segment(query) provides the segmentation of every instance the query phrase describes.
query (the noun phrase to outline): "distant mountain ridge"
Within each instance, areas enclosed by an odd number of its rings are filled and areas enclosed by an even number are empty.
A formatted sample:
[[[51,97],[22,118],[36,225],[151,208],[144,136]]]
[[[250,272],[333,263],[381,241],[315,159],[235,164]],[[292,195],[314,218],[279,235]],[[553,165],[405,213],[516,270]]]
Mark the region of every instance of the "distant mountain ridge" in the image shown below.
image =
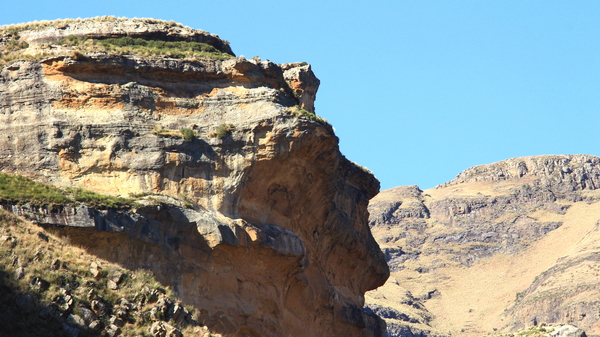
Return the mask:
[[[383,191],[369,202],[370,226],[388,261],[392,274],[385,286],[366,294],[367,306],[384,317],[388,325],[388,334],[392,336],[481,336],[499,331],[511,331],[540,323],[568,323],[585,329],[588,335],[600,334],[600,295],[593,293],[600,289],[598,255],[600,251],[598,227],[600,214],[600,157],[588,155],[546,155],[515,158],[467,169],[451,181],[423,192],[416,186],[401,186]],[[388,300],[403,293],[403,299],[395,302]],[[415,299],[410,306],[407,297]]]
[[[485,181],[490,182],[517,179],[536,179],[535,185],[542,187],[551,187],[560,191],[591,189],[600,188],[600,157],[589,155],[580,154],[576,155],[545,155],[513,158],[490,164],[474,166],[460,173],[454,180],[438,186],[438,188],[469,182]]]

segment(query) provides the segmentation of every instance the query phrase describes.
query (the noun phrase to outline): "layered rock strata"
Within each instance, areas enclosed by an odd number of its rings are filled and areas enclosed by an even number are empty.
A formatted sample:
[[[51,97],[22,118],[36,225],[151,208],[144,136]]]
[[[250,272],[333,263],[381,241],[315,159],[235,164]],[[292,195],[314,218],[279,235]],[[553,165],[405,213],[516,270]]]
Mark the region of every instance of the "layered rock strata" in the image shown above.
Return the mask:
[[[497,331],[512,331],[541,323],[564,323],[576,325],[591,334],[599,332],[599,298],[595,293],[599,286],[596,276],[600,267],[597,263],[598,248],[595,243],[599,213],[600,158],[588,155],[558,155],[515,158],[467,169],[454,180],[424,192],[416,186],[401,186],[381,192],[369,205],[370,221],[374,235],[380,244],[392,271],[392,277],[385,286],[367,295],[369,308],[382,314],[388,323],[388,331],[392,336],[443,335],[479,336]],[[421,306],[419,311],[405,300],[391,301],[385,299],[407,292]]]
[[[95,254],[129,268],[150,268],[161,282],[171,286],[184,303],[194,305],[202,312],[198,320],[217,333],[240,336],[372,336],[384,333],[376,316],[363,313],[363,293],[384,283],[389,273],[385,260],[368,227],[367,202],[378,193],[379,181],[339,153],[337,138],[327,123],[289,113],[294,104],[314,113],[313,102],[319,82],[308,65],[297,63],[280,66],[271,62],[238,58],[222,60],[204,59],[147,58],[103,52],[61,54],[38,61],[18,61],[5,66],[0,74],[0,166],[2,171],[23,174],[43,182],[65,187],[80,187],[108,194],[137,196],[144,205],[131,212],[102,211],[67,207],[32,211],[22,207],[8,206],[16,213],[29,213],[33,220],[46,225]],[[125,20],[117,25],[92,21],[17,33],[34,50],[38,43],[52,44],[68,33],[96,39],[132,34],[151,39],[198,39],[228,53],[228,44],[212,35],[183,28],[166,33],[148,23]]]

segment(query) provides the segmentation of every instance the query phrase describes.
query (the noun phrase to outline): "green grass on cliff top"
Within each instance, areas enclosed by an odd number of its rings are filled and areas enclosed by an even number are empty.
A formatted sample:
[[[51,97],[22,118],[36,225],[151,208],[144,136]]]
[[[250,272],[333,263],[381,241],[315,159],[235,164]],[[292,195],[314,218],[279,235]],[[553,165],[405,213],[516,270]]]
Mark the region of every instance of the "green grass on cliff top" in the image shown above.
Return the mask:
[[[286,108],[286,112],[299,118],[305,118],[311,120],[315,120],[319,122],[324,124],[328,124],[327,120],[324,118],[308,111],[302,108],[298,105],[294,105],[296,106]]]
[[[210,59],[215,59],[220,60],[233,58],[232,55],[222,52],[210,44],[190,41],[174,41],[148,40],[141,38],[136,38],[127,36],[123,37],[102,39],[92,39],[84,37],[80,38],[73,36],[69,36],[56,44],[71,47],[81,52],[92,51],[104,51],[111,54],[124,55],[131,55],[143,57],[158,57]]]
[[[0,201],[9,203],[20,204],[29,204],[37,206],[49,206],[81,203],[91,207],[103,209],[107,208],[118,209],[129,209],[137,206],[134,200],[126,198],[104,195],[79,188],[70,188],[65,190],[52,186],[36,182],[23,176],[0,173]]]
[[[0,37],[5,39],[0,45],[0,67],[20,60],[37,61],[50,57],[65,54],[64,56],[74,56],[81,60],[86,52],[104,52],[117,55],[128,55],[149,58],[157,58],[164,57],[196,60],[201,59],[211,59],[222,60],[235,57],[222,51],[209,44],[191,41],[175,41],[147,40],[142,38],[124,37],[100,39],[94,39],[83,37],[69,36],[53,45],[67,47],[70,53],[65,50],[59,51],[50,44],[40,46],[34,50],[30,50],[29,45],[24,41],[20,39],[19,33],[28,30],[40,30],[53,26],[57,26],[89,20],[96,21],[120,21],[128,19],[105,16],[89,19],[73,19],[35,22],[0,27]],[[174,22],[150,19],[134,19],[149,23],[162,23],[166,26],[182,26]],[[225,44],[229,42],[223,40]]]

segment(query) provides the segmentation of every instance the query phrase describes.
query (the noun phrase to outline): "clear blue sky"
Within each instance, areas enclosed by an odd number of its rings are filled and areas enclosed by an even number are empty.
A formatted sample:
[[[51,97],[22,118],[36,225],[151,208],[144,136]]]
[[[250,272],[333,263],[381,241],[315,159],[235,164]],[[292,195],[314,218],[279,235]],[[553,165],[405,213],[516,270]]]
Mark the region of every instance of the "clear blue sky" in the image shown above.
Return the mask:
[[[368,1],[213,1],[60,1],[41,1],[22,0],[3,2],[0,25],[30,21],[110,15],[174,20],[188,26],[217,34],[230,41],[235,54],[249,57],[258,56],[278,63],[304,61],[310,62],[321,83],[316,103],[317,113],[332,122],[340,139],[341,151],[350,159],[371,169],[382,183],[382,189],[401,185],[416,184],[425,189],[447,181],[466,168],[518,156],[549,154],[599,154],[600,124],[600,1]]]

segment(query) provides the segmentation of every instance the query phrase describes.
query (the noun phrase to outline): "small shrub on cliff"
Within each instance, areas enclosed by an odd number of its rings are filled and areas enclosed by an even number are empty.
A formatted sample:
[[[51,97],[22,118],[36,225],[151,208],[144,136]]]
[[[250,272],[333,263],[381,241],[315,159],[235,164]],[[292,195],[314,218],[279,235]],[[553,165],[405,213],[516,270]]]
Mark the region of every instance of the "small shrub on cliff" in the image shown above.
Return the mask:
[[[294,105],[296,106],[286,108],[285,111],[297,117],[302,118],[313,120],[326,124],[328,123],[326,119],[316,115],[316,114],[307,111],[307,110],[303,109],[298,105]]]
[[[191,129],[187,128],[184,128],[180,129],[180,131],[183,136],[184,140],[187,142],[191,142],[193,141],[195,137],[195,132]]]
[[[215,131],[209,133],[208,136],[210,137],[217,138],[221,139],[225,137],[235,128],[234,124],[228,123],[223,123],[218,126]]]
[[[29,47],[29,46],[26,42],[19,39],[16,39],[12,38],[14,39],[9,40],[7,44],[6,45],[6,50],[9,51],[13,51],[21,49],[25,49]]]
[[[294,97],[298,101],[300,98],[302,92],[300,90],[292,89],[292,93]]]
[[[71,55],[71,58],[78,61],[83,61],[87,59],[87,58],[82,52],[78,51],[73,51]]]

